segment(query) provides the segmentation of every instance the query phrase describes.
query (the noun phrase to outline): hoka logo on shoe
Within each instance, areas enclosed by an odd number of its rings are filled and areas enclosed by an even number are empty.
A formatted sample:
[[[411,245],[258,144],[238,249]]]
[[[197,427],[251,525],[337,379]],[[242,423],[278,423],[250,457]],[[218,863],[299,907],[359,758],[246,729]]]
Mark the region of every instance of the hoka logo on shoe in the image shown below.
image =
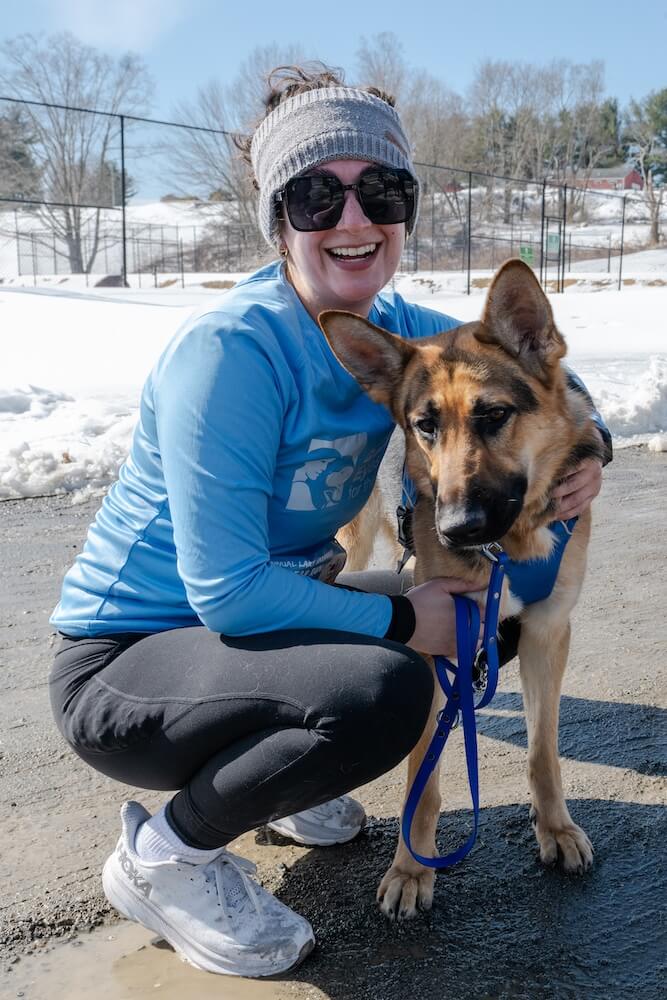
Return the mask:
[[[118,856],[121,867],[123,871],[138,891],[142,893],[147,899],[150,895],[152,890],[152,886],[150,882],[139,874],[135,865],[127,854],[124,848],[119,847],[118,852]]]

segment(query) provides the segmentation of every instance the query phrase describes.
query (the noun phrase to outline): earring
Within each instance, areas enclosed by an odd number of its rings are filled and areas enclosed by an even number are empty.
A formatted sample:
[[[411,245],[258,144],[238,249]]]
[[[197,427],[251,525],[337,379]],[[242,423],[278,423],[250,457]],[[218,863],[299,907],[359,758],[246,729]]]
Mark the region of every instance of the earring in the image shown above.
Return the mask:
[[[282,258],[286,259],[288,255],[288,249],[286,245],[285,244],[281,244],[279,248],[279,254]]]

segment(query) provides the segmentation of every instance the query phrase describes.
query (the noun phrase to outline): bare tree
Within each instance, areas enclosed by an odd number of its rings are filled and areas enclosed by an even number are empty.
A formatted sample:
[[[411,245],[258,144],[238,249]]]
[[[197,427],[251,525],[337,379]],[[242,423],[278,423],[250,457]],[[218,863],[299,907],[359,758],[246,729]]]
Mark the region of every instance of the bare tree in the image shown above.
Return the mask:
[[[420,162],[442,166],[462,166],[467,154],[468,134],[467,120],[461,97],[450,89],[439,79],[424,71],[411,73],[409,85],[404,88],[404,95],[400,103],[401,116],[405,121],[413,146],[413,157]]]
[[[605,121],[604,94],[604,63],[595,60],[589,64],[575,64],[562,60],[551,64],[547,71],[550,75],[550,101],[545,108],[552,129],[547,157],[548,174],[560,185],[569,184],[572,190],[568,205],[568,216],[574,217],[583,199],[592,171],[610,151],[611,144]]]
[[[530,65],[488,60],[479,66],[468,96],[470,111],[473,118],[473,160],[486,172],[493,175],[487,179],[486,214],[490,216],[492,206],[495,202],[494,188],[498,180],[503,185],[503,222],[509,223],[517,178],[530,178],[535,158],[535,143],[540,134],[539,124],[540,72]]]
[[[493,174],[539,180],[548,176],[561,185],[575,185],[569,205],[572,213],[594,167],[611,149],[607,109],[603,100],[604,84],[604,67],[600,61],[579,65],[561,59],[543,67],[498,61],[487,61],[480,66],[469,94],[470,110],[475,122],[476,158]],[[511,196],[511,184],[505,184],[505,222]]]
[[[636,168],[643,180],[643,198],[649,212],[650,232],[650,243],[656,245],[661,241],[660,216],[667,184],[667,88],[650,93],[641,101],[631,101],[628,111],[625,136],[632,152]]]
[[[174,141],[162,147],[164,162],[162,173],[164,178],[169,177],[169,188],[184,194],[194,194],[205,200],[212,198],[230,203],[230,217],[242,224],[250,220],[252,211],[251,182],[244,164],[240,161],[233,139],[234,134],[242,130],[228,90],[217,81],[211,81],[200,88],[194,101],[180,103],[173,111],[178,120],[201,129],[213,131],[184,130],[179,132]]]
[[[88,272],[92,269],[103,238],[103,208],[115,204],[109,181],[113,173],[109,166],[117,152],[119,122],[117,118],[52,107],[22,106],[35,139],[34,150],[42,175],[42,193],[45,203],[36,210],[53,238],[63,243],[72,272]],[[139,115],[146,113],[153,86],[142,60],[131,53],[121,56],[117,61],[78,40],[68,33],[45,37],[25,34],[4,42],[0,48],[3,63],[0,69],[0,84],[9,95],[44,103],[94,109],[116,115],[120,113]],[[100,206],[88,210],[80,205]]]
[[[176,140],[161,148],[163,179],[169,178],[169,186],[182,193],[195,194],[204,200],[220,204],[220,211],[209,220],[198,254],[202,266],[213,269],[235,266],[228,256],[240,256],[251,261],[261,255],[265,245],[257,227],[256,194],[251,173],[234,142],[234,136],[250,132],[263,113],[268,92],[267,76],[276,66],[306,62],[300,47],[270,45],[254,49],[241,65],[233,83],[227,87],[214,79],[199,89],[194,99],[181,102],[172,111],[177,120],[216,132],[180,130]],[[228,244],[231,248],[228,255],[224,249]]]
[[[378,33],[371,42],[363,36],[356,54],[356,73],[361,85],[373,86],[393,96],[400,106],[410,86],[410,71],[403,56],[403,45],[395,34],[389,31]]]
[[[179,142],[170,145],[165,162],[165,171],[180,190],[208,199],[212,194],[229,203],[235,221],[245,224],[254,218],[254,199],[251,176],[233,141],[233,135],[251,131],[255,122],[262,115],[268,90],[266,81],[271,70],[280,65],[303,61],[302,54],[297,46],[283,47],[272,45],[255,49],[241,65],[235,80],[228,87],[215,80],[200,88],[194,100],[180,102],[172,112],[179,121],[204,128],[227,132],[223,135],[185,130],[179,134]]]

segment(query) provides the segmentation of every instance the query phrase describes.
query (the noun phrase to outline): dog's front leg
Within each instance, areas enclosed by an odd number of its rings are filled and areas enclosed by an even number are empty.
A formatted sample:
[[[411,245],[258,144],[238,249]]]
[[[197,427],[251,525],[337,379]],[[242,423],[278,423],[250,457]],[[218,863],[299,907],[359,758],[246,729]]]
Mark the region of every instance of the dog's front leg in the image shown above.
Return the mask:
[[[432,905],[435,871],[416,862],[405,845],[401,832],[393,862],[381,882],[376,896],[382,911],[390,919],[407,919],[415,916],[419,910],[430,910]],[[417,853],[425,857],[435,857],[435,836],[441,801],[439,789],[439,763],[429,778],[415,813],[411,834],[411,841]],[[425,729],[418,743],[409,756],[407,791],[411,788],[415,777],[437,725],[437,712],[442,707],[441,700],[436,692]]]
[[[568,657],[570,634],[569,620],[557,624],[545,622],[544,616],[537,612],[533,619],[530,614],[523,622],[519,647],[520,669],[528,734],[528,776],[532,803],[531,814],[543,864],[554,864],[560,855],[563,869],[567,872],[582,872],[591,866],[593,857],[592,845],[584,831],[572,821],[564,799],[558,755],[558,722],[561,685]]]

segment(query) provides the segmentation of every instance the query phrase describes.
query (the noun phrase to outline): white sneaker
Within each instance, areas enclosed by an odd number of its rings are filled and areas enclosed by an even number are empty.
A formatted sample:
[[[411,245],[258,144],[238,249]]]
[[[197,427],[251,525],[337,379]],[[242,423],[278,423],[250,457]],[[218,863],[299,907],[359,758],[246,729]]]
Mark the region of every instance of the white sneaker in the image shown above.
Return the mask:
[[[342,796],[312,808],[268,823],[270,829],[303,845],[310,846],[328,846],[349,841],[357,835],[365,823],[366,815],[363,806],[350,796]]]
[[[158,933],[184,958],[198,968],[221,974],[254,977],[268,976],[283,972],[299,964],[314,947],[314,936],[310,924],[250,878],[247,872],[256,870],[251,862],[222,849],[213,861],[206,864],[191,864],[174,857],[169,861],[143,862],[134,851],[137,827],[151,816],[138,802],[126,802],[121,809],[122,832],[115,851],[105,862],[102,878],[105,896],[123,915]]]

